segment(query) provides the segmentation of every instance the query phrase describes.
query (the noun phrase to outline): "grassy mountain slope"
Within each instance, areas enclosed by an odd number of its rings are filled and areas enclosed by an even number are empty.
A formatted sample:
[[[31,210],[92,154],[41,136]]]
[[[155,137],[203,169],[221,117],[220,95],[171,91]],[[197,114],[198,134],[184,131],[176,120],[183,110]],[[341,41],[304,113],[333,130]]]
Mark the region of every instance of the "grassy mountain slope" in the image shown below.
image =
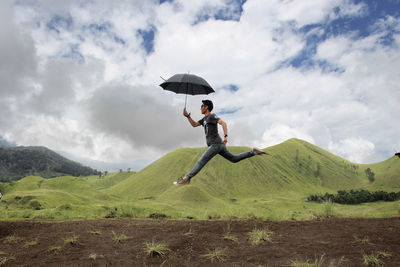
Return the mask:
[[[114,185],[119,183],[135,174],[134,172],[116,172],[114,173],[110,173],[105,176],[101,176],[101,178],[100,179],[98,175],[94,176],[87,177],[89,182],[93,188],[101,190],[102,189],[106,189]]]
[[[359,166],[365,176],[366,168],[370,168],[374,175],[375,181],[370,186],[370,188],[378,190],[381,189],[385,190],[387,188],[391,188],[396,191],[400,190],[400,158],[394,156],[382,162],[374,164],[367,164],[369,165],[363,164]]]
[[[394,157],[380,163],[372,164],[354,164],[309,143],[296,139],[291,139],[283,143],[266,149],[271,155],[256,156],[234,164],[219,156],[212,159],[192,181],[191,185],[178,187],[171,183],[186,174],[194,165],[204,152],[206,148],[182,148],[167,154],[137,173],[112,173],[100,179],[97,175],[85,178],[61,177],[49,180],[33,176],[2,186],[6,194],[0,204],[0,210],[6,210],[6,218],[26,217],[55,218],[81,218],[124,216],[129,217],[145,217],[152,213],[164,213],[176,218],[193,217],[197,218],[222,217],[249,217],[256,216],[266,219],[278,220],[283,219],[304,219],[328,213],[325,205],[305,202],[305,198],[310,194],[329,192],[333,193],[338,190],[365,188],[371,190],[399,191],[400,185],[400,159]],[[391,216],[400,214],[400,203],[378,203],[349,206],[334,204],[337,214],[345,216]],[[368,167],[373,172],[375,181],[371,184],[365,171]],[[250,149],[245,147],[229,147],[233,153],[239,153]]]
[[[0,211],[3,206],[5,209],[2,215],[6,218],[39,218],[52,219],[61,216],[60,218],[77,218],[96,217],[95,214],[111,201],[112,202],[114,198],[92,187],[90,183],[84,178],[68,176],[64,176],[51,179],[45,179],[41,177],[33,176],[29,176],[17,181],[9,183],[4,188],[5,197],[0,203]]]
[[[307,193],[324,190],[332,190],[356,188],[363,188],[369,185],[368,179],[360,165],[349,162],[309,143],[295,139],[291,139],[283,143],[266,149],[271,154],[267,156],[258,156],[233,164],[218,155],[209,162],[197,176],[193,178],[191,185],[196,187],[212,196],[229,198],[237,196],[250,197],[279,192],[293,191]],[[108,192],[125,196],[129,199],[150,196],[156,197],[167,193],[173,181],[182,176],[191,169],[205,150],[205,148],[183,148],[170,153],[155,162],[135,175],[110,188]],[[243,147],[229,147],[233,153],[239,153],[250,149]],[[374,167],[377,171],[377,178],[385,171],[379,172],[382,168],[378,168],[379,164]],[[400,163],[392,161],[389,165]],[[392,179],[396,180],[396,176],[391,175]]]
[[[205,218],[218,214],[222,216],[266,216],[273,219],[291,218],[296,210],[306,208],[295,215],[299,218],[309,217],[314,208],[322,209],[320,205],[313,203],[304,203],[305,198],[310,194],[330,192],[335,194],[336,190],[365,188],[371,190],[381,190],[394,191],[400,180],[399,174],[400,161],[393,158],[381,163],[366,165],[356,164],[343,159],[307,142],[296,139],[291,139],[283,143],[266,149],[271,154],[267,156],[258,156],[233,164],[218,155],[212,159],[192,181],[190,185],[181,187],[172,186],[172,182],[186,174],[194,165],[204,152],[206,148],[183,148],[172,152],[161,158],[133,176],[105,190],[105,192],[119,196],[127,201],[135,201],[146,207],[155,208],[180,217],[190,216],[198,217],[201,212]],[[370,183],[365,172],[366,168],[371,168],[375,173],[375,183]],[[245,147],[229,147],[233,153],[239,153],[250,149]],[[367,216],[383,214],[373,208],[367,211]],[[361,211],[351,210],[351,215],[360,214],[365,215]],[[348,211],[350,207],[345,207],[343,213]]]

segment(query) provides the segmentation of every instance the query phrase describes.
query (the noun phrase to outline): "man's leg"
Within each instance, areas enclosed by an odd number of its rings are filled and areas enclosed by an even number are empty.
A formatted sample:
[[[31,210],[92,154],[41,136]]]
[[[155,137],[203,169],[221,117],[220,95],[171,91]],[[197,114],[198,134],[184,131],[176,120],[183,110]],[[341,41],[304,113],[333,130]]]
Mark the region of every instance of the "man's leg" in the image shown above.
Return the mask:
[[[207,162],[213,158],[216,154],[218,154],[221,148],[219,145],[220,144],[213,144],[208,148],[196,164],[191,171],[187,174],[185,178],[188,178],[189,180],[193,177],[205,166]]]
[[[190,172],[186,174],[186,175],[181,181],[175,182],[173,183],[176,185],[183,185],[188,184],[190,183],[190,179],[194,177],[206,164],[209,160],[213,158],[216,154],[218,154],[221,148],[218,144],[213,144],[207,149],[199,160]]]
[[[239,154],[234,155],[227,149],[225,145],[223,145],[223,147],[219,153],[222,156],[230,161],[234,163],[238,162],[242,160],[256,155],[254,151],[254,150],[243,152]]]

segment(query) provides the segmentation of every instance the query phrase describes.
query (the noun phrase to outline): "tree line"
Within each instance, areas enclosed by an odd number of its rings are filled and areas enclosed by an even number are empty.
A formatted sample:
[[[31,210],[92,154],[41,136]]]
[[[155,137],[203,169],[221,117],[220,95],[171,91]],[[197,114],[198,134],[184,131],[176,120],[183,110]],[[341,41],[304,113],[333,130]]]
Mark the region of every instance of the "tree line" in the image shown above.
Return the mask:
[[[348,191],[344,190],[339,190],[337,194],[324,193],[326,194],[317,194],[308,196],[307,201],[317,202],[321,203],[330,201],[335,203],[344,204],[358,204],[371,202],[382,201],[395,201],[400,200],[400,192],[394,192],[376,191],[372,192],[367,190],[360,189],[362,190],[352,190]]]

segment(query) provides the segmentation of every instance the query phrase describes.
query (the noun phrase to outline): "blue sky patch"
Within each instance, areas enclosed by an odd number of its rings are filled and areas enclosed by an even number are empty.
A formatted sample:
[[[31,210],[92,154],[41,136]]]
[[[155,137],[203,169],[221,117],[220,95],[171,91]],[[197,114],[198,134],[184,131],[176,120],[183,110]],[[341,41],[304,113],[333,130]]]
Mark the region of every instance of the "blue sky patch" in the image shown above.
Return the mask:
[[[239,90],[239,87],[237,85],[233,84],[230,84],[225,86],[222,88],[230,91],[235,92]]]
[[[313,58],[316,53],[319,44],[330,38],[351,33],[354,35],[355,40],[367,37],[380,30],[373,26],[379,21],[385,21],[389,16],[400,17],[400,6],[398,0],[364,1],[352,1],[356,4],[362,2],[367,5],[367,10],[360,15],[350,16],[343,16],[325,24],[314,24],[306,25],[299,29],[294,28],[292,29],[302,35],[306,38],[306,43],[304,47],[298,55],[281,63],[276,69],[284,67],[291,66],[295,68],[312,68],[318,66],[325,72],[333,71],[334,72],[343,72],[343,69],[331,65],[324,61],[313,61]],[[393,35],[400,33],[389,27],[384,29],[384,34],[379,41],[379,45],[392,46],[395,42]],[[337,15],[341,13],[338,7],[335,11]]]
[[[155,33],[155,29],[156,28],[152,27],[148,30],[143,30],[141,29],[137,30],[137,35],[141,37],[139,38],[142,38],[142,45],[145,50],[147,54],[154,52],[154,43]]]
[[[229,21],[227,20],[239,21],[243,11],[243,7],[244,3],[248,0],[226,0],[225,3],[224,7],[217,9],[216,8],[212,6],[208,6],[204,8],[198,13],[195,21],[193,24],[195,25],[202,22],[212,19],[218,20],[222,20]]]
[[[368,11],[362,16],[345,17],[337,19],[331,22],[326,28],[326,34],[331,35],[337,36],[338,35],[344,34],[350,31],[357,33],[358,37],[362,38],[370,35],[374,30],[371,26],[379,20],[385,19],[391,16],[398,18],[400,15],[400,2],[397,0],[390,0],[368,1],[364,1],[356,0],[352,2],[356,4],[361,2],[367,5]]]
[[[172,0],[159,0],[159,3],[160,5],[166,2],[172,3],[174,1]]]
[[[71,43],[69,52],[63,55],[62,57],[65,58],[71,59],[81,64],[85,63],[85,59],[83,55],[79,52],[79,45],[77,44],[72,44]]]
[[[242,109],[240,108],[232,108],[230,109],[222,109],[218,111],[218,114],[225,115],[229,114],[233,114],[239,111],[240,110]]]
[[[114,42],[123,46],[126,44],[126,41],[122,38],[118,36],[112,31],[113,25],[109,22],[104,22],[100,24],[94,23],[84,27],[85,29],[89,29],[90,33],[94,35],[95,37],[99,37],[99,39],[104,38],[102,37],[106,36],[114,41]]]
[[[60,29],[70,30],[71,29],[73,24],[73,20],[72,17],[63,17],[59,15],[55,15],[55,16],[51,18],[51,19],[46,25],[49,30],[54,31],[58,34],[60,33]]]
[[[100,24],[96,24],[94,23],[89,25],[88,27],[92,34],[97,35],[99,35],[104,32],[107,33],[111,27],[112,26],[110,22],[105,22]]]
[[[125,40],[124,40],[116,35],[113,36],[115,42],[121,44],[121,45],[125,45],[126,44]]]
[[[226,2],[226,7],[222,9],[220,9],[215,13],[214,18],[217,20],[232,20],[239,21],[242,13],[243,11],[243,6],[247,0],[230,0]]]

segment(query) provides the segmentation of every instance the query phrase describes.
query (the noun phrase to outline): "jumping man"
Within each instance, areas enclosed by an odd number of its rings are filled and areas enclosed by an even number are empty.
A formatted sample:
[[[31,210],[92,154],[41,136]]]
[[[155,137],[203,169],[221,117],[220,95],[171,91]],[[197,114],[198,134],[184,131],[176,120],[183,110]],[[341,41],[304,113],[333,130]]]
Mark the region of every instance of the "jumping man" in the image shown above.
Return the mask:
[[[234,163],[238,162],[244,159],[257,155],[269,154],[259,149],[254,148],[250,151],[245,152],[235,155],[228,151],[226,147],[226,143],[228,142],[228,131],[226,123],[211,112],[213,109],[213,105],[212,101],[208,100],[202,100],[201,112],[204,116],[202,119],[196,122],[191,118],[190,114],[184,108],[183,114],[188,120],[193,127],[197,127],[201,125],[204,127],[206,138],[208,148],[194,167],[184,178],[177,182],[173,183],[177,185],[182,185],[189,184],[191,179],[203,168],[208,161],[212,159],[215,155],[219,154],[230,161]],[[218,133],[218,123],[222,126],[224,134],[224,139],[222,140]]]

